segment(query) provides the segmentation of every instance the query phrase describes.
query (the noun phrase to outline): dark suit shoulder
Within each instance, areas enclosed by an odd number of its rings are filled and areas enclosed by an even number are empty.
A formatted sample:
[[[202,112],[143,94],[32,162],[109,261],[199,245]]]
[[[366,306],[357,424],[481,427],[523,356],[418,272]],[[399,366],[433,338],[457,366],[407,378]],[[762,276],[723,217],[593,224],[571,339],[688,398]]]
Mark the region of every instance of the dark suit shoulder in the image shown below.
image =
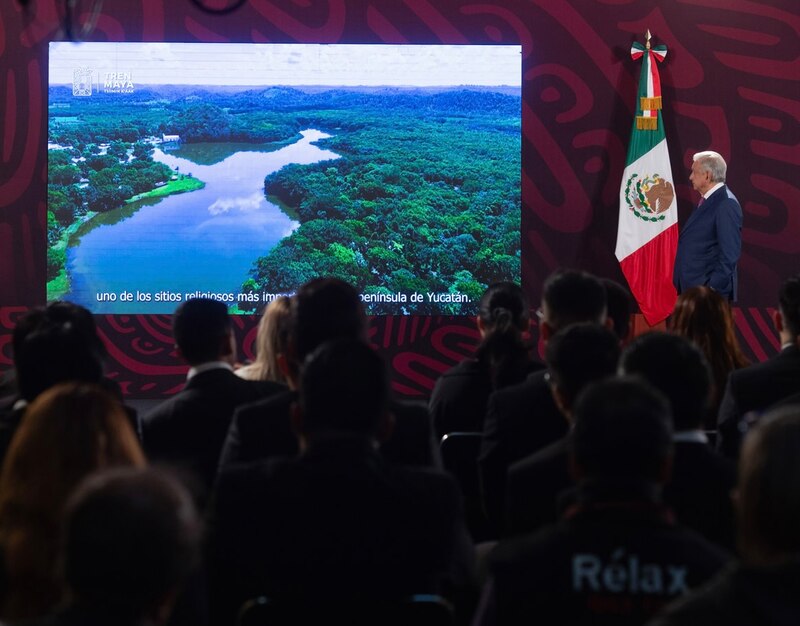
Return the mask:
[[[394,413],[395,419],[394,431],[388,441],[384,442],[381,447],[381,454],[387,460],[398,465],[440,468],[441,464],[438,442],[436,438],[427,405],[423,402],[416,400],[400,400],[395,398],[390,401],[390,410]]]
[[[737,401],[743,410],[756,409],[762,409],[793,393],[800,392],[800,346],[790,346],[769,360],[759,363],[731,372],[730,379],[731,392],[736,396]]]
[[[569,470],[567,439],[563,438],[511,465],[508,471],[506,497],[506,531],[508,535],[515,535],[537,529],[558,520],[559,495],[574,485]]]
[[[731,551],[734,547],[734,512],[730,497],[730,493],[736,482],[735,466],[732,462],[701,442],[676,442],[674,448],[674,458],[671,478],[664,488],[663,494],[664,500],[673,510],[677,519],[680,523],[697,531],[711,541]]]
[[[233,416],[220,457],[220,468],[240,463],[246,463],[275,456],[294,456],[298,450],[296,438],[291,428],[290,416],[292,403],[298,398],[296,392],[287,389],[266,398],[238,407]]]
[[[560,463],[565,457],[567,453],[567,440],[564,438],[556,441],[512,464],[509,471],[523,474],[528,471],[534,471],[539,468],[554,463]]]

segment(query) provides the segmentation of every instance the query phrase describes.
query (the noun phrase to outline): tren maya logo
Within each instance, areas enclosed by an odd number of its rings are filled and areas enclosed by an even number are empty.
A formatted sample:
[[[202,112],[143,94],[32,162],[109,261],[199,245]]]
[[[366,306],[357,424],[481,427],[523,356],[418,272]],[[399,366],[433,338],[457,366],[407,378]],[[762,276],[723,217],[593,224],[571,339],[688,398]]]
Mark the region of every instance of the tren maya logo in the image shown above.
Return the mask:
[[[133,93],[134,89],[131,72],[106,72],[103,77],[103,93],[128,94]]]
[[[625,198],[628,208],[633,212],[635,216],[645,221],[656,222],[665,220],[666,216],[664,214],[671,205],[675,196],[672,184],[657,174],[649,174],[643,177],[634,172],[626,181],[625,190]]]
[[[73,88],[72,90],[73,96],[83,97],[92,96],[92,70],[88,68],[76,68],[73,73]]]

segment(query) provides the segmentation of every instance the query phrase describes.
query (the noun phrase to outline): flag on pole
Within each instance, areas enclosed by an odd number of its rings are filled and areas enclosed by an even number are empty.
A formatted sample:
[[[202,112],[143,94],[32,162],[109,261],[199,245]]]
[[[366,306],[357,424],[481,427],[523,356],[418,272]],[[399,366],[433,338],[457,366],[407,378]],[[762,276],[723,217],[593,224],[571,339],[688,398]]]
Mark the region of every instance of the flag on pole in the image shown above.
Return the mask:
[[[620,211],[615,254],[635,298],[648,324],[653,325],[666,319],[673,309],[677,296],[673,281],[673,271],[678,239],[677,206],[666,139],[662,121],[662,100],[660,79],[657,64],[665,59],[667,46],[651,46],[648,30],[646,46],[634,42],[631,51],[632,59],[643,59],[639,84],[636,111],[620,192]]]

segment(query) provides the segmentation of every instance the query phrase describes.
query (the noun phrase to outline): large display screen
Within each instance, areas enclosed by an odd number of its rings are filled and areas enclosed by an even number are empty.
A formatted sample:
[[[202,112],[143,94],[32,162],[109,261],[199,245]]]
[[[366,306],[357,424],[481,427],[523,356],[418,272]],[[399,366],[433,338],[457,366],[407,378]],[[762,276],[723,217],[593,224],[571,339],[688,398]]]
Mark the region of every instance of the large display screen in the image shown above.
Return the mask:
[[[224,300],[233,312],[251,313],[316,276],[337,276],[357,286],[370,314],[476,314],[479,296],[492,281],[520,279],[521,48],[517,46],[100,43],[50,43],[49,74],[47,298],[66,298],[99,313],[170,313],[185,299],[202,296]]]

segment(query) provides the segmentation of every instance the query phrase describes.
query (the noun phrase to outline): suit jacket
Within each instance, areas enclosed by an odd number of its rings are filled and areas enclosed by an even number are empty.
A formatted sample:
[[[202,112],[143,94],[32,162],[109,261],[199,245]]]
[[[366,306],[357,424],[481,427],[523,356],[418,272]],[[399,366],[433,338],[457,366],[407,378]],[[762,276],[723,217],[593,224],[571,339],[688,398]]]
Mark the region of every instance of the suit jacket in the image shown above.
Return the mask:
[[[665,503],[673,510],[677,522],[699,532],[707,539],[733,552],[735,546],[734,515],[730,494],[736,483],[736,473],[734,464],[713,450],[708,444],[700,442],[679,441],[674,444],[674,458],[671,478],[664,488],[663,497]]]
[[[208,492],[214,481],[221,451],[236,406],[254,401],[266,395],[273,395],[286,389],[285,385],[263,381],[247,381],[238,377],[230,370],[219,368],[200,373],[190,379],[181,391],[152,410],[143,420],[143,447],[150,460],[169,463],[190,471],[192,475],[200,481],[200,486]]]
[[[234,464],[250,462],[275,457],[295,457],[299,451],[297,439],[292,429],[290,415],[292,403],[298,398],[295,391],[285,391],[238,408],[235,412],[226,436],[219,462],[220,471]],[[441,467],[441,459],[438,446],[434,438],[428,411],[424,405],[416,402],[393,400],[390,407],[395,416],[395,428],[390,439],[381,446],[381,454],[388,460],[397,464],[415,466]]]
[[[437,439],[451,432],[482,432],[488,400],[493,390],[489,372],[475,358],[467,358],[440,376],[437,380],[430,398],[429,407]],[[530,373],[545,368],[541,362],[530,361],[526,370],[520,370],[518,379],[510,384],[522,383]]]
[[[449,475],[431,469],[399,467],[389,463],[364,439],[345,438],[314,442],[304,454],[294,459],[275,459],[230,467],[221,472],[211,516],[211,548],[209,568],[215,625],[232,624],[236,608],[246,599],[260,594],[312,603],[323,600],[397,598],[414,593],[441,593],[465,547],[471,566],[472,549],[465,533],[458,487]]]
[[[693,211],[680,232],[673,276],[674,283],[679,293],[695,286],[709,286],[731,301],[736,300],[738,279],[737,266],[741,251],[741,232],[743,217],[741,206],[727,186],[723,185]]]
[[[512,536],[533,531],[556,522],[559,517],[559,495],[575,486],[569,470],[568,446],[567,438],[563,438],[511,465],[508,471],[506,499],[506,535]]]
[[[762,412],[774,404],[787,397],[800,392],[800,346],[794,345],[786,348],[773,358],[732,372],[729,378],[721,404],[718,419],[718,446],[725,455],[731,458],[737,458],[743,434],[748,429],[742,418],[750,412]],[[753,418],[757,420],[757,413]]]
[[[524,383],[497,391],[489,399],[479,459],[479,468],[483,501],[488,518],[498,530],[501,526],[505,508],[504,504],[507,469],[511,464],[565,436],[568,429],[566,420],[555,405],[544,371],[532,373]]]

